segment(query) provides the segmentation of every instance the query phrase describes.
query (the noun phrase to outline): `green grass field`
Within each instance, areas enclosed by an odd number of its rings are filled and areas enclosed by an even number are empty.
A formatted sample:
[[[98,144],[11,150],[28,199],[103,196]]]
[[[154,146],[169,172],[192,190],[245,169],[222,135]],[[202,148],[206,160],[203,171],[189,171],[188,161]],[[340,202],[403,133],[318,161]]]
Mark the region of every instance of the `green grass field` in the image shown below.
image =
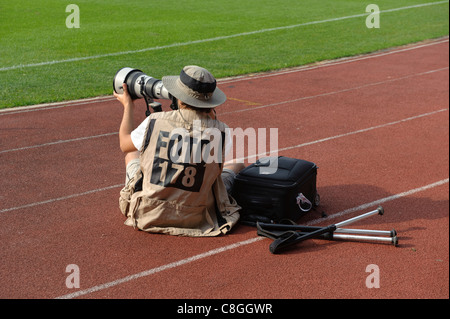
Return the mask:
[[[111,1],[92,1],[22,0],[0,2],[0,108],[76,99],[111,94],[113,77],[117,70],[126,66],[135,67],[156,78],[171,74],[178,74],[184,65],[197,64],[209,69],[217,78],[302,65],[318,61],[371,52],[386,48],[448,35],[448,1],[406,0],[387,1],[335,0],[219,0]],[[376,3],[380,9],[380,28],[366,28],[366,5]],[[66,28],[66,19],[72,12],[66,12],[66,5],[73,3],[79,6],[80,28]],[[411,8],[404,8],[425,3],[430,5]],[[395,8],[402,10],[388,11]]]

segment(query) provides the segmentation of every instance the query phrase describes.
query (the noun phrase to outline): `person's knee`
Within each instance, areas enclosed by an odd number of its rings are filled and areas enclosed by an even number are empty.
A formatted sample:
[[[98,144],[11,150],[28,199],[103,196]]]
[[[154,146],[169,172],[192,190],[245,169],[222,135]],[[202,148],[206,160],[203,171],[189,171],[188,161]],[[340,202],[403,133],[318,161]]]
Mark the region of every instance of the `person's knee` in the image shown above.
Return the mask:
[[[139,158],[139,151],[135,151],[133,152],[129,152],[125,154],[125,165],[127,166],[129,162],[135,159]]]
[[[242,163],[226,163],[224,166],[224,168],[232,170],[233,172],[237,174],[238,173],[243,169],[245,168],[245,165]]]

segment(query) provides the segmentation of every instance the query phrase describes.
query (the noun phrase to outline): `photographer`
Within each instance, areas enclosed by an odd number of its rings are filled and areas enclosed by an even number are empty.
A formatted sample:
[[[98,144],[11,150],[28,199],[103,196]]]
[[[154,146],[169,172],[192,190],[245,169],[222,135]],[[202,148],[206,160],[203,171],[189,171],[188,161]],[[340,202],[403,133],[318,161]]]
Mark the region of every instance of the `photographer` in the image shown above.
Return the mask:
[[[124,110],[119,132],[120,148],[125,153],[126,173],[126,186],[121,190],[119,201],[121,211],[127,218],[125,224],[149,232],[188,236],[215,236],[226,233],[235,225],[239,218],[239,207],[236,202],[228,193],[236,173],[243,168],[244,164],[229,164],[224,169],[225,134],[227,126],[215,118],[214,108],[226,101],[226,96],[216,85],[216,80],[210,72],[198,66],[185,66],[179,76],[167,76],[162,78],[163,84],[172,97],[177,99],[178,110],[167,112],[152,113],[135,129],[133,115],[135,106],[124,82],[122,95],[114,92],[115,97],[122,103]],[[195,149],[199,149],[201,155],[209,154],[210,145],[217,145],[220,139],[220,156],[213,161],[203,158],[195,160],[191,153]],[[220,132],[211,140],[207,140],[208,135],[203,132]],[[180,162],[180,152],[186,155],[184,161]]]

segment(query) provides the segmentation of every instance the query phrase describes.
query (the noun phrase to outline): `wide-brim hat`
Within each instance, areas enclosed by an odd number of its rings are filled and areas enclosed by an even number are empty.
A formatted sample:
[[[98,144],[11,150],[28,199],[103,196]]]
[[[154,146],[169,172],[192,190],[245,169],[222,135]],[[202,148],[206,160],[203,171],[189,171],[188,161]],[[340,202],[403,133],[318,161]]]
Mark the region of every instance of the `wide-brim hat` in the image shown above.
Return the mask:
[[[226,100],[226,96],[217,86],[216,80],[212,74],[207,70],[198,66],[185,66],[182,70],[179,76],[163,76],[162,81],[164,86],[171,95],[188,105],[200,108],[213,108],[225,102]]]

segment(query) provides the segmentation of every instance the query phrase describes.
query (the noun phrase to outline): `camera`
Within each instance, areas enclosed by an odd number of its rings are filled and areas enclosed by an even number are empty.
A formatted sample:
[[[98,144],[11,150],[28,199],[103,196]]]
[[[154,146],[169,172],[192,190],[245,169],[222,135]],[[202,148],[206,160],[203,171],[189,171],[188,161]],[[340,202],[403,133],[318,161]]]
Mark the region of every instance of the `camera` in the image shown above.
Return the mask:
[[[114,91],[119,94],[123,93],[123,88],[122,84],[126,82],[128,89],[129,93],[133,99],[148,97],[152,99],[171,99],[171,95],[168,92],[163,85],[162,81],[154,78],[145,74],[141,70],[125,67],[119,70],[114,77],[113,84]]]
[[[146,115],[150,115],[149,106],[151,106],[156,113],[162,111],[161,104],[153,101],[153,99],[165,99],[172,100],[171,109],[177,109],[177,104],[175,99],[167,90],[164,86],[162,81],[147,75],[140,70],[128,67],[125,67],[118,70],[113,80],[113,88],[116,93],[121,94],[123,93],[123,83],[127,84],[128,91],[132,99],[144,98],[147,105],[147,110]]]

